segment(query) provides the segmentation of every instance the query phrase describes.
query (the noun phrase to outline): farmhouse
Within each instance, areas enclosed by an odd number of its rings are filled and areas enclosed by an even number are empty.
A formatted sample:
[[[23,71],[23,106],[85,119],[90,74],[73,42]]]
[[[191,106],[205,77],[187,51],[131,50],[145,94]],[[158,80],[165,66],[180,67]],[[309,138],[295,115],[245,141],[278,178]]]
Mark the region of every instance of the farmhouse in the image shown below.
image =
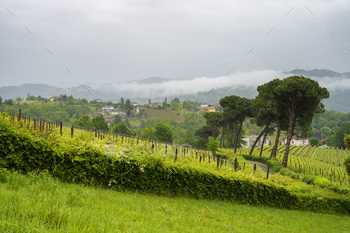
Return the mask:
[[[155,103],[150,103],[150,107],[153,108],[157,108],[157,107],[162,105],[162,103],[158,102],[153,102]]]
[[[253,135],[252,136],[248,136],[242,139],[244,142],[245,143],[241,146],[244,148],[248,148],[252,147],[252,146],[257,138],[259,136]],[[265,139],[264,146],[268,146],[270,144],[270,140],[269,137],[266,137]],[[263,139],[263,137],[261,137],[257,143],[256,146],[261,146]]]
[[[309,138],[303,137],[301,137],[294,135],[291,140],[291,141],[290,145],[301,146],[310,145],[310,141]],[[283,138],[285,139],[282,139],[284,143],[285,145],[287,141],[287,138]]]
[[[102,108],[103,111],[113,110],[115,108],[112,106],[105,106],[103,107]]]
[[[216,112],[216,108],[213,106],[209,106],[207,107],[201,107],[201,110],[204,112]]]

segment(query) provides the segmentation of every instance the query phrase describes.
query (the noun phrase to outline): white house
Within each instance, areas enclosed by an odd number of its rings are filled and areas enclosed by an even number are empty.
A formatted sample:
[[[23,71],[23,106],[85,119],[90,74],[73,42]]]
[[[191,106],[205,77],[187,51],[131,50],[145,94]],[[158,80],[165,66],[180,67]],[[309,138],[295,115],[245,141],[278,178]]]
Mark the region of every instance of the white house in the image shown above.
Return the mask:
[[[259,136],[253,135],[252,136],[248,136],[242,139],[245,143],[241,146],[244,148],[248,148],[252,147],[252,146],[257,138]],[[268,146],[270,144],[270,140],[269,137],[266,137],[265,139],[264,146]],[[263,137],[261,137],[257,143],[256,146],[261,146],[263,139]]]
[[[103,111],[113,110],[115,108],[112,106],[105,106],[103,107],[102,108]]]
[[[309,138],[303,137],[301,137],[294,135],[291,140],[291,141],[290,145],[301,146],[310,145],[310,141]],[[285,145],[287,141],[287,140],[287,138],[286,138],[283,139]]]

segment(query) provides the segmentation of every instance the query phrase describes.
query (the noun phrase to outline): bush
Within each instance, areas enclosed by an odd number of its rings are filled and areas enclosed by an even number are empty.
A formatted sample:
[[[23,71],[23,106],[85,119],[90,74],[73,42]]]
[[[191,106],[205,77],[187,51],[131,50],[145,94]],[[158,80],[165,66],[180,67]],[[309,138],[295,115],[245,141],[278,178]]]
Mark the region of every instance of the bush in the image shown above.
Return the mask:
[[[301,180],[306,183],[309,184],[314,184],[315,177],[309,174],[305,174],[302,178]]]

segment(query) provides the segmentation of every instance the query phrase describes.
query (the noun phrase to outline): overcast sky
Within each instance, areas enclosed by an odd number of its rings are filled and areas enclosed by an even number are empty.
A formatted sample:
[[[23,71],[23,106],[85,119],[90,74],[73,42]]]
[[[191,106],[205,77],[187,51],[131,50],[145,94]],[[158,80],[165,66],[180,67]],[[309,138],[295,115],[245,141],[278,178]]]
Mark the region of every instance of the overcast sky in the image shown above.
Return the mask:
[[[308,1],[248,0],[237,1],[229,0],[148,0],[75,1],[71,0],[52,1],[36,0],[12,0],[0,2],[0,86],[15,85],[26,83],[43,83],[60,86],[68,86],[84,84],[93,85],[124,82],[156,76],[176,79],[206,77],[211,78],[223,76],[234,66],[230,74],[263,71],[266,75],[266,70],[287,71],[297,68],[307,69],[324,68],[340,72],[350,72],[350,0],[312,0]]]

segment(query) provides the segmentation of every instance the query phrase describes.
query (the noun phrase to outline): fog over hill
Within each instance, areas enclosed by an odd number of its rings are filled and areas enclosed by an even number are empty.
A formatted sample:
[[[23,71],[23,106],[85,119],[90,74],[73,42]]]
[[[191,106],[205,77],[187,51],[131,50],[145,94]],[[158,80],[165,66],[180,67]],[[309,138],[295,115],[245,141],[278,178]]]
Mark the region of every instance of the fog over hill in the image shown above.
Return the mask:
[[[126,98],[130,98],[141,103],[146,103],[150,97],[152,101],[163,101],[166,96],[169,100],[178,96],[182,100],[190,99],[189,100],[212,103],[217,103],[222,97],[234,94],[249,98],[253,98],[257,95],[256,87],[275,78],[284,78],[293,75],[302,75],[317,80],[321,86],[327,87],[331,94],[330,98],[325,100],[326,108],[344,112],[350,112],[350,73],[338,73],[330,70],[322,69],[304,70],[300,69],[296,69],[288,72],[283,72],[271,70],[262,70],[247,72],[237,72],[227,76],[211,77],[199,77],[187,79],[170,79],[158,77],[153,77],[141,80],[118,83],[90,84],[88,88],[84,85],[68,88],[60,88],[43,84],[25,84],[17,86],[0,87],[0,96],[4,99],[20,97],[25,98],[28,94],[36,96],[48,97],[63,94],[72,95],[76,98],[85,98],[90,100],[99,98],[105,100],[119,101],[121,97]]]

